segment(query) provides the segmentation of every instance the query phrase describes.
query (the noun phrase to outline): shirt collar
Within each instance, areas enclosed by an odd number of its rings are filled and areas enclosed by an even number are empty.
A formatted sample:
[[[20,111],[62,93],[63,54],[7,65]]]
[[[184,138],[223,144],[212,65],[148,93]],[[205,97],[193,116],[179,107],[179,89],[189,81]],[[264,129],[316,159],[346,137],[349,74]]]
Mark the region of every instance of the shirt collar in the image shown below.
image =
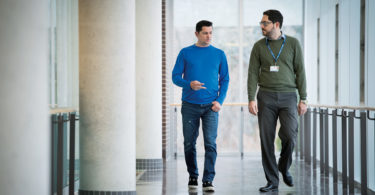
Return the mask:
[[[285,35],[281,30],[280,33],[281,31],[281,36],[277,39],[275,40],[285,39],[286,36]],[[265,38],[268,40],[271,40],[267,38],[269,37],[267,37]]]

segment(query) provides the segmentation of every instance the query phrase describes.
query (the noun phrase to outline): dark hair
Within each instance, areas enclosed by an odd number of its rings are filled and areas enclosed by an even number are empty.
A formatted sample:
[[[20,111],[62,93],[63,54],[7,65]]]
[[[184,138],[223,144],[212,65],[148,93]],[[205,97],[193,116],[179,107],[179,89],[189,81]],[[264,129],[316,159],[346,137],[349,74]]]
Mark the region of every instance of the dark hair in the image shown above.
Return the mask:
[[[203,26],[206,26],[211,27],[212,26],[212,22],[206,20],[203,20],[199,21],[196,25],[196,32],[197,32],[199,33],[202,29]]]
[[[263,15],[267,15],[269,20],[273,22],[271,23],[274,23],[279,22],[280,24],[280,29],[281,29],[283,21],[283,17],[281,13],[279,12],[281,11],[275,10],[268,10],[264,12],[263,11]]]

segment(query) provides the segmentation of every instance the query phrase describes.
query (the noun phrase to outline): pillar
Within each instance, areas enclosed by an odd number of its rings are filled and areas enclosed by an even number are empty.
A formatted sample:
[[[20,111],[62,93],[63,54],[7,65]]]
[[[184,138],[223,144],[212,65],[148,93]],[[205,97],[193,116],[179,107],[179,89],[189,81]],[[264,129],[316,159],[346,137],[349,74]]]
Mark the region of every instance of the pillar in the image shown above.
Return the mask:
[[[135,156],[135,32],[135,0],[79,0],[79,58],[80,68],[79,72],[80,116],[80,166],[81,170],[79,194],[87,194],[109,192],[117,192],[117,194],[135,194],[136,187]]]
[[[14,195],[29,194],[45,195],[50,194],[51,154],[51,138],[48,109],[48,68],[49,50],[48,46],[49,8],[49,2],[46,0],[20,0],[16,1],[8,0],[0,1],[0,194],[10,194]]]
[[[161,41],[162,37],[161,30],[162,25],[161,20],[161,0],[137,0],[136,3],[136,88],[136,105],[137,121],[136,125],[137,149],[136,155],[137,161],[137,169],[162,169],[162,72],[162,64],[162,46]]]

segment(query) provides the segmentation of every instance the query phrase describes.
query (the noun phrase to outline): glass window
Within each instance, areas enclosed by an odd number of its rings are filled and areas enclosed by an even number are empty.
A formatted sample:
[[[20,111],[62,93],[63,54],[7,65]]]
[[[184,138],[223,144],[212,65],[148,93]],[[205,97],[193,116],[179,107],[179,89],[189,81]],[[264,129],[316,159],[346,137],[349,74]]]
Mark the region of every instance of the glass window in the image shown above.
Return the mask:
[[[338,76],[339,70],[339,61],[338,63],[339,55],[339,49],[338,51],[339,45],[339,4],[336,4],[336,8],[335,25],[335,99],[336,105],[339,101],[339,80]]]
[[[238,85],[241,75],[238,70],[239,64],[239,25],[238,27],[239,16],[238,12],[239,8],[237,1],[227,0],[211,0],[203,1],[197,0],[185,1],[179,0],[174,2],[174,24],[175,32],[174,47],[176,56],[181,49],[194,44],[197,40],[195,36],[195,26],[198,21],[203,20],[208,20],[213,22],[213,34],[212,45],[224,51],[227,57],[230,75],[230,82],[225,103],[232,102],[240,102],[240,89]],[[220,114],[217,142],[220,153],[227,153],[238,152],[239,127],[240,124],[238,119],[240,115],[240,107],[223,107],[223,109]],[[178,154],[183,154],[183,143],[181,119],[180,112],[177,112],[178,116],[177,127],[177,139]],[[178,103],[181,102],[181,88],[174,85],[174,96],[173,100]],[[204,152],[203,139],[201,132],[197,142],[197,151],[201,153]]]
[[[280,11],[283,16],[283,24],[281,29],[283,33],[294,37],[298,39],[303,49],[303,0],[286,0],[282,1],[274,0],[269,0],[265,1],[259,0],[244,0],[244,22],[243,29],[244,33],[243,50],[243,59],[242,63],[243,69],[243,85],[244,87],[242,96],[246,96],[245,100],[247,101],[247,79],[249,64],[250,54],[253,46],[257,41],[263,37],[259,23],[263,16],[263,12],[270,9],[275,9]],[[256,118],[250,115],[246,108],[246,116],[244,132],[244,144],[252,144],[252,146],[245,145],[244,150],[246,152],[251,152],[260,151],[260,145],[258,124]],[[277,135],[276,137],[276,149],[281,150],[281,142]],[[277,129],[281,126],[278,122]]]
[[[361,17],[360,22],[360,102],[361,104],[365,104],[365,33],[366,29],[365,25],[366,19],[366,6],[365,1],[367,0],[361,0],[361,4],[360,17]]]
[[[317,21],[317,74],[318,72],[317,77],[317,101],[320,102],[320,18],[318,18]]]
[[[249,59],[251,50],[254,43],[263,37],[260,29],[259,22],[263,15],[263,11],[270,9],[276,9],[280,10],[284,17],[283,27],[282,29],[284,33],[297,38],[303,47],[303,13],[302,0],[287,0],[281,2],[277,0],[240,0],[236,1],[228,0],[211,0],[205,1],[193,0],[189,1],[177,0],[174,3],[174,52],[176,57],[181,49],[196,43],[196,38],[194,34],[196,23],[201,20],[209,20],[213,22],[213,38],[212,45],[224,50],[227,56],[230,74],[230,83],[225,103],[247,103],[247,75]],[[249,114],[246,105],[241,113],[241,106],[224,106],[220,114],[217,143],[218,147],[218,153],[236,153],[240,151],[240,144],[241,140],[240,131],[242,124],[244,127],[243,140],[244,148],[244,152],[255,152],[260,151],[259,135],[257,119]],[[177,115],[177,136],[178,154],[183,154],[183,145],[182,128],[180,112],[175,112]],[[181,102],[181,88],[173,86],[173,95],[172,100],[177,103]],[[200,153],[204,152],[202,136],[199,136],[197,143],[197,151]],[[242,114],[244,119],[241,125],[241,118]]]
[[[50,0],[50,42],[49,40],[50,50],[49,82],[50,96],[49,100],[50,107],[78,107],[78,3],[72,0],[64,1]]]

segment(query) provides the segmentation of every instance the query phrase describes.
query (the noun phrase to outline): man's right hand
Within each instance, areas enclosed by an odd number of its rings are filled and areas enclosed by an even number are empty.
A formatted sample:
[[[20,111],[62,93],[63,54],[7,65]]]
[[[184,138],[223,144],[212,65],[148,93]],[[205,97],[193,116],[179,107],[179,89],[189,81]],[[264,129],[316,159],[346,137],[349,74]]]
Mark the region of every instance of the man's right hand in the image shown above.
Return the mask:
[[[256,101],[250,101],[248,106],[249,110],[250,113],[254,115],[257,115],[258,111],[257,105]]]
[[[190,86],[192,89],[196,91],[202,89],[206,89],[206,87],[203,87],[204,83],[200,83],[199,81],[191,81]]]

